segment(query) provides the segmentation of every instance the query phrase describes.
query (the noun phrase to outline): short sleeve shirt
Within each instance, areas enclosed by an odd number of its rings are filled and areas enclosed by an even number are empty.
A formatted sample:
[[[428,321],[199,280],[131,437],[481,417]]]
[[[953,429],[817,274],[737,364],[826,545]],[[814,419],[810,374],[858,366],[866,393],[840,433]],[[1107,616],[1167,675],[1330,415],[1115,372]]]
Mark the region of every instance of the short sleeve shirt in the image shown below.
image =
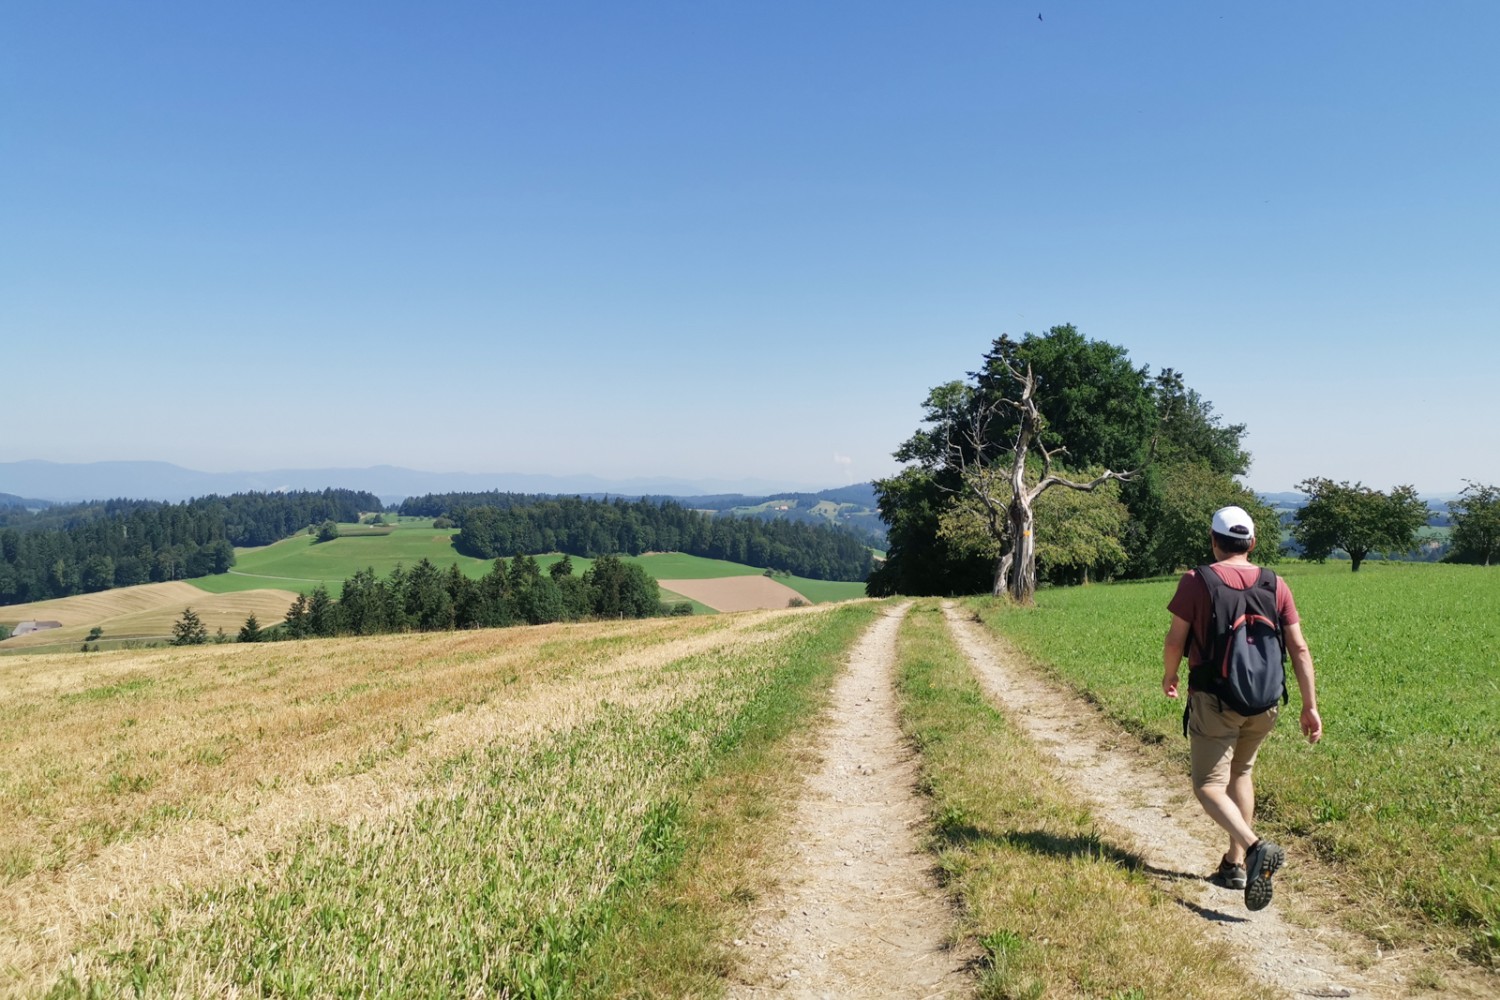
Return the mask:
[[[1181,577],[1176,591],[1168,606],[1170,613],[1188,622],[1190,630],[1187,652],[1190,667],[1199,665],[1208,659],[1208,635],[1211,627],[1212,607],[1208,589],[1194,569]],[[1242,590],[1252,587],[1259,579],[1261,567],[1247,563],[1221,563],[1214,563],[1210,568],[1231,588]],[[1276,590],[1277,611],[1283,628],[1299,623],[1300,619],[1290,590],[1285,581],[1278,574]]]

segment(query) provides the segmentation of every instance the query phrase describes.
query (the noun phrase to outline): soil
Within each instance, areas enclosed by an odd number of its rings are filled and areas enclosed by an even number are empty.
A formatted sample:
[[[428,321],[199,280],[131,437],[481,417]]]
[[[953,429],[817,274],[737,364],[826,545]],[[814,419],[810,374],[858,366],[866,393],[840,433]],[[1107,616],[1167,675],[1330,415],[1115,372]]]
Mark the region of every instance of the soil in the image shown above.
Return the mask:
[[[721,612],[787,608],[792,600],[805,600],[799,593],[786,585],[762,575],[749,575],[713,579],[659,580],[661,587]]]
[[[793,858],[774,890],[761,898],[746,938],[734,941],[742,961],[729,990],[729,997],[960,997],[973,992],[965,955],[949,948],[955,913],[938,884],[919,838],[927,816],[915,791],[916,765],[897,723],[893,684],[895,638],[906,606],[881,617],[852,650],[847,669],[836,685],[818,749],[822,760],[808,781],[792,822]]]

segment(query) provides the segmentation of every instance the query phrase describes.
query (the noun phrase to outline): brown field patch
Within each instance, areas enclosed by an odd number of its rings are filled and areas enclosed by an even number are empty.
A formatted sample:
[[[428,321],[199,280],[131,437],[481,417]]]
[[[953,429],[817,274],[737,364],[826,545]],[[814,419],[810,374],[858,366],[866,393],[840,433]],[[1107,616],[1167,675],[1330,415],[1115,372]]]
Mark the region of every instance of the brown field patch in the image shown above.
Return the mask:
[[[105,640],[170,637],[173,625],[188,605],[193,608],[212,635],[220,627],[233,638],[249,614],[254,613],[262,627],[278,624],[297,595],[289,591],[266,589],[212,595],[184,582],[147,585],[32,604],[0,608],[0,620],[8,621],[15,608],[44,609],[23,616],[61,621],[65,627],[37,632],[0,641],[0,651],[81,644],[92,627],[103,627]]]
[[[0,622],[12,624],[25,620],[51,620],[61,622],[63,626],[94,625],[108,619],[175,604],[179,607],[201,601],[208,595],[192,584],[181,581],[174,581],[114,589],[95,593],[22,604],[0,606]]]
[[[658,580],[661,587],[723,612],[787,608],[792,600],[807,600],[795,590],[766,576],[738,576],[718,579]]]

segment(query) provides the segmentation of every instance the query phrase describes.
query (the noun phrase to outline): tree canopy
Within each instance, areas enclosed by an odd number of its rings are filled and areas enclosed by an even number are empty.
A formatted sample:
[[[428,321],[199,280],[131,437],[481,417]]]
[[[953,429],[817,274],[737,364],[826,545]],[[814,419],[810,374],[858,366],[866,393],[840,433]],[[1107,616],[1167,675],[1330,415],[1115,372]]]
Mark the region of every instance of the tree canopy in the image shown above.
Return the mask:
[[[1308,558],[1323,561],[1337,550],[1343,550],[1350,558],[1353,571],[1357,572],[1365,558],[1372,552],[1408,552],[1415,546],[1417,531],[1427,522],[1430,512],[1411,485],[1396,486],[1389,494],[1355,483],[1312,477],[1298,484],[1298,489],[1309,496],[1307,504],[1296,513],[1293,535]]]
[[[1452,561],[1478,563],[1488,566],[1500,558],[1500,486],[1469,481],[1458,498],[1448,503],[1453,525],[1451,541],[1453,548]]]
[[[1219,507],[1237,503],[1253,513],[1261,536],[1260,557],[1274,558],[1281,538],[1277,516],[1235,478],[1248,470],[1249,456],[1242,444],[1245,424],[1225,424],[1213,407],[1172,367],[1156,372],[1133,362],[1123,347],[1087,338],[1070,324],[1020,338],[998,337],[969,377],[933,387],[923,404],[923,424],[894,454],[907,468],[874,484],[889,531],[888,560],[872,574],[868,589],[872,595],[973,593],[992,584],[994,542],[978,539],[974,511],[964,512],[964,474],[986,450],[992,457],[1011,452],[1022,424],[1017,404],[1024,389],[1013,373],[1030,370],[1035,378],[1034,396],[1042,419],[1038,436],[1056,474],[1083,483],[1106,471],[1140,470],[1098,498],[1053,496],[1055,489],[1039,498],[1035,531],[1037,568],[1042,580],[1054,582],[1114,576],[1152,576],[1201,561],[1207,546],[1209,516]],[[979,434],[977,421],[987,412],[992,418]]]

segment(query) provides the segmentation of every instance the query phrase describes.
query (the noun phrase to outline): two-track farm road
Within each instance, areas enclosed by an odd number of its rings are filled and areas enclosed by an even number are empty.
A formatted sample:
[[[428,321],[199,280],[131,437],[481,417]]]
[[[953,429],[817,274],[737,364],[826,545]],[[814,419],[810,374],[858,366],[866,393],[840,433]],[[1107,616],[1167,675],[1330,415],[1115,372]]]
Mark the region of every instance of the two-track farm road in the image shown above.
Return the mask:
[[[933,877],[933,861],[920,844],[925,812],[915,790],[916,766],[897,722],[893,681],[896,637],[907,606],[885,613],[857,643],[833,693],[828,722],[819,744],[823,765],[810,777],[791,826],[796,858],[775,891],[762,899],[747,939],[739,943],[744,963],[729,991],[730,997],[867,997],[914,998],[966,996],[973,989],[963,956],[948,948],[954,911]]]

